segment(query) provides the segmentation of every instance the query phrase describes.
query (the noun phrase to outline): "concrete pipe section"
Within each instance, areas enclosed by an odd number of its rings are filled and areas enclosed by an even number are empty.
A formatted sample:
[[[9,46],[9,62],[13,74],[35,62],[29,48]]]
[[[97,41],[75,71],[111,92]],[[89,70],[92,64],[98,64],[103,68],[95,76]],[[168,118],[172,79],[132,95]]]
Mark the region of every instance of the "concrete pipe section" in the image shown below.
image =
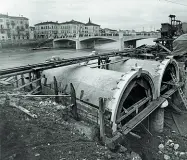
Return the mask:
[[[137,112],[144,109],[152,99],[155,99],[155,89],[153,79],[151,75],[147,71],[141,70],[143,69],[139,67],[135,67],[132,69],[115,71],[107,70],[96,68],[91,68],[87,66],[77,65],[72,65],[70,66],[62,67],[43,71],[42,75],[45,75],[47,79],[47,83],[49,84],[53,83],[53,77],[55,76],[58,82],[62,83],[61,87],[64,88],[71,83],[73,83],[76,93],[76,97],[81,100],[97,107],[99,106],[99,97],[105,98],[107,99],[106,104],[106,110],[110,112],[111,114],[109,119],[112,123],[112,131],[115,132],[118,128],[118,126],[124,124],[135,116],[133,112],[127,119],[120,121],[121,116],[131,109],[131,106],[138,102],[143,103]],[[66,93],[70,92],[70,88],[67,88]],[[121,122],[117,126],[117,121]]]
[[[109,70],[112,70],[120,72],[127,72],[131,70],[135,67],[140,67],[144,70],[148,71],[152,76],[154,80],[155,89],[155,93],[156,97],[158,97],[162,94],[163,94],[170,89],[171,89],[171,85],[167,85],[170,83],[168,82],[172,82],[171,72],[173,72],[177,79],[179,80],[179,68],[177,62],[171,57],[169,57],[161,61],[159,61],[148,59],[144,59],[146,60],[141,59],[129,58],[129,59],[122,62],[110,64],[109,66]],[[111,58],[111,62],[113,62],[118,61],[122,59],[121,57],[113,57],[115,58]]]

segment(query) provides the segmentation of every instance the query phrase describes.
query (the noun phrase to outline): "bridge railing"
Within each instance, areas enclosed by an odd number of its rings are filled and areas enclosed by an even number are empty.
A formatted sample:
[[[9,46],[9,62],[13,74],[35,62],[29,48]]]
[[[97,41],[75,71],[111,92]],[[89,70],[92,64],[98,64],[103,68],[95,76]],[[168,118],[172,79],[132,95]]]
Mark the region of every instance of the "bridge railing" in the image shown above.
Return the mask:
[[[137,34],[123,34],[124,37],[132,38],[136,38],[141,37],[139,38],[144,37],[151,37],[155,38],[156,37],[160,37],[160,36],[159,32],[158,34],[153,34],[147,33],[141,34],[135,33]],[[84,38],[89,37],[117,37],[120,35],[118,34],[104,34],[100,33],[102,34],[79,34],[79,37],[86,37]],[[58,35],[53,39],[61,38],[65,38],[63,39],[68,38],[76,38],[76,34],[72,35]]]

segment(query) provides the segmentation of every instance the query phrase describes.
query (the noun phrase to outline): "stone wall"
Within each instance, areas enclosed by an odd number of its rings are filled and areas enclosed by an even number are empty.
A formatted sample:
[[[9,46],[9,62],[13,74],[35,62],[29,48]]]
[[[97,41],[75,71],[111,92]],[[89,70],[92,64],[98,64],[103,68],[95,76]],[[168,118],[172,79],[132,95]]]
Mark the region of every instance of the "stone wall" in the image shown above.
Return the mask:
[[[10,41],[12,40],[8,41],[0,41],[0,48],[13,48],[28,47],[34,48],[36,47],[41,43],[42,43],[47,40],[43,39],[45,40],[41,39],[43,40],[18,40]]]

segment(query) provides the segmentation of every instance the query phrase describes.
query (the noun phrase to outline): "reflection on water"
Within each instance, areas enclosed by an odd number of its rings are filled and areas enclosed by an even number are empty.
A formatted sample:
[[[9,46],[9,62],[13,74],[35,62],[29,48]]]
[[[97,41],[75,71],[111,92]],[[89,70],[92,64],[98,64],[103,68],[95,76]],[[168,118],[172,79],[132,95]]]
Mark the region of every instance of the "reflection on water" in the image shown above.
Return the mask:
[[[57,56],[62,58],[66,58],[84,56],[89,55],[92,50],[88,49],[84,50],[66,49],[54,50],[49,50],[35,51],[28,49],[1,49],[0,52],[0,69],[13,67],[18,66],[26,65],[31,64],[43,62],[47,59],[51,58],[53,56]],[[99,51],[101,53],[111,51],[115,51],[119,49],[119,43],[117,42],[109,42],[111,43],[101,44],[100,45],[98,44],[96,45],[95,50]],[[137,46],[139,46],[143,44],[154,44],[152,38],[148,39],[146,39],[137,41]]]

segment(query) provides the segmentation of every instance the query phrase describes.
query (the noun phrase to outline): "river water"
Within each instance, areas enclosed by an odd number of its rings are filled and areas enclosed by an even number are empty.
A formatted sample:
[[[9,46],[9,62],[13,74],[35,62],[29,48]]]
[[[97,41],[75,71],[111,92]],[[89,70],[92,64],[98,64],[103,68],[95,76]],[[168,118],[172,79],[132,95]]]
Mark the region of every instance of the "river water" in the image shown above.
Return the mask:
[[[65,49],[60,49],[36,51],[31,50],[31,49],[20,48],[18,49],[1,49],[0,52],[0,69],[2,69],[14,67],[31,64],[35,64],[38,63],[43,62],[47,59],[51,58],[53,56],[57,56],[63,58],[71,58],[76,57],[89,55],[90,54],[92,50],[89,49],[85,50]],[[100,53],[103,52],[118,50],[119,48],[119,43],[117,42],[112,42],[108,43],[95,46],[95,50],[99,51]],[[150,39],[146,39],[137,41],[137,46],[139,46],[143,44],[150,44],[148,45],[154,44],[153,39],[154,38],[148,38]]]

